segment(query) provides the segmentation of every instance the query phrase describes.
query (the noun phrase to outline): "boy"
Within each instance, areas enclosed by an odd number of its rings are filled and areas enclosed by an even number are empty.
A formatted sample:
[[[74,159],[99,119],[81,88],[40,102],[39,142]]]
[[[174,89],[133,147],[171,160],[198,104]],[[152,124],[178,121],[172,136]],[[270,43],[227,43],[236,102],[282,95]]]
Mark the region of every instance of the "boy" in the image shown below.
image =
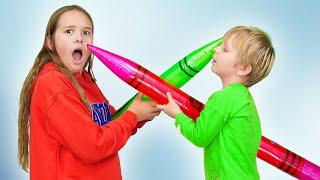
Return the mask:
[[[211,70],[221,78],[223,89],[216,92],[211,95],[199,117],[194,121],[184,114],[172,98],[171,94],[167,92],[168,101],[168,105],[157,105],[167,114],[176,119],[175,124],[182,134],[184,136],[196,146],[204,148],[204,161],[205,175],[207,180],[218,179],[259,179],[256,161],[256,157],[262,135],[261,134],[260,121],[254,101],[248,89],[248,88],[257,83],[267,76],[271,69],[275,58],[275,54],[271,42],[265,33],[258,28],[242,26],[238,26],[229,30],[224,36],[224,41],[220,48],[216,48],[212,64]]]

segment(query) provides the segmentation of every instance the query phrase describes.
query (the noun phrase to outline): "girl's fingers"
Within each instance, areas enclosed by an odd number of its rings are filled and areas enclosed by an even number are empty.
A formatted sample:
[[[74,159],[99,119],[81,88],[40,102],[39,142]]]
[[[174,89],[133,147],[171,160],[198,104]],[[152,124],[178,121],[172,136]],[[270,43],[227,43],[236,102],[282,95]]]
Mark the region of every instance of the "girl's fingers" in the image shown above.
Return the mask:
[[[136,99],[141,100],[143,95],[140,91],[137,95]]]
[[[166,105],[159,105],[158,103],[157,108],[159,108],[161,110],[165,109]]]

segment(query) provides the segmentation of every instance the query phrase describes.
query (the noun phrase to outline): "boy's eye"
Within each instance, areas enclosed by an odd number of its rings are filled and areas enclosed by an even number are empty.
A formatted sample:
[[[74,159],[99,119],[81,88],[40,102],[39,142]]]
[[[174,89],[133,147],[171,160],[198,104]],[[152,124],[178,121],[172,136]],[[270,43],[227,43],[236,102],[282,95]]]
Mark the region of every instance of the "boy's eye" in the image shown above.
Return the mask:
[[[223,49],[224,52],[228,52],[228,51],[224,46]]]

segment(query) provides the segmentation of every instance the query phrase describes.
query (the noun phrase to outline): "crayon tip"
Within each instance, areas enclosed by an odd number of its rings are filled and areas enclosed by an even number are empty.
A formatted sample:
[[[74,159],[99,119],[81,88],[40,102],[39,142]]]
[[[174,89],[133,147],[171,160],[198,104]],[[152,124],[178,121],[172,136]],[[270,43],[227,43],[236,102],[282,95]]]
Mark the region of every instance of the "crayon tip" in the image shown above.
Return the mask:
[[[87,48],[91,51],[93,51],[94,47],[93,45],[89,44],[87,44]]]
[[[87,44],[88,49],[96,56],[98,57],[98,56],[102,54],[102,50],[95,46],[90,44]]]

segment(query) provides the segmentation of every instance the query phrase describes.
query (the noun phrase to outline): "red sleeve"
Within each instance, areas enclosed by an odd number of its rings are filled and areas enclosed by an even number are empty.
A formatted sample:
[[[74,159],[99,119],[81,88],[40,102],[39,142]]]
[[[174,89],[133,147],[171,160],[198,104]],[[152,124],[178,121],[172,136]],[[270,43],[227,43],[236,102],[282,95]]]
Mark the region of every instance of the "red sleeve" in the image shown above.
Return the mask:
[[[93,122],[92,118],[89,114],[88,111],[75,93],[71,90],[59,93],[52,98],[49,104],[45,114],[47,118],[46,127],[49,134],[60,143],[81,159],[88,163],[92,163],[97,162],[105,158],[118,152],[125,144],[135,129],[137,122],[137,118],[135,114],[129,111],[127,111],[118,118],[108,123],[107,125],[100,127]]]
[[[132,135],[136,134],[137,130],[143,127],[146,123],[150,121],[151,120],[142,120],[144,121],[139,121],[136,126],[134,130],[133,131]],[[105,98],[108,104],[109,109],[111,116],[116,112],[116,108],[115,110],[114,106],[112,106],[106,98]]]
[[[142,120],[144,121],[139,121],[136,126],[134,130],[133,131],[132,135],[136,134],[137,130],[143,127],[146,123],[150,121],[151,120]]]
[[[132,133],[132,135],[136,134],[137,130],[143,127],[146,123],[150,121],[151,120],[142,120],[144,121],[139,121],[134,129]],[[109,100],[106,100],[109,106],[109,109],[111,113],[111,117],[116,111],[115,108],[107,101]]]
[[[111,117],[116,111],[115,108],[111,105],[107,99],[105,97],[106,102],[107,102],[110,113]]]

